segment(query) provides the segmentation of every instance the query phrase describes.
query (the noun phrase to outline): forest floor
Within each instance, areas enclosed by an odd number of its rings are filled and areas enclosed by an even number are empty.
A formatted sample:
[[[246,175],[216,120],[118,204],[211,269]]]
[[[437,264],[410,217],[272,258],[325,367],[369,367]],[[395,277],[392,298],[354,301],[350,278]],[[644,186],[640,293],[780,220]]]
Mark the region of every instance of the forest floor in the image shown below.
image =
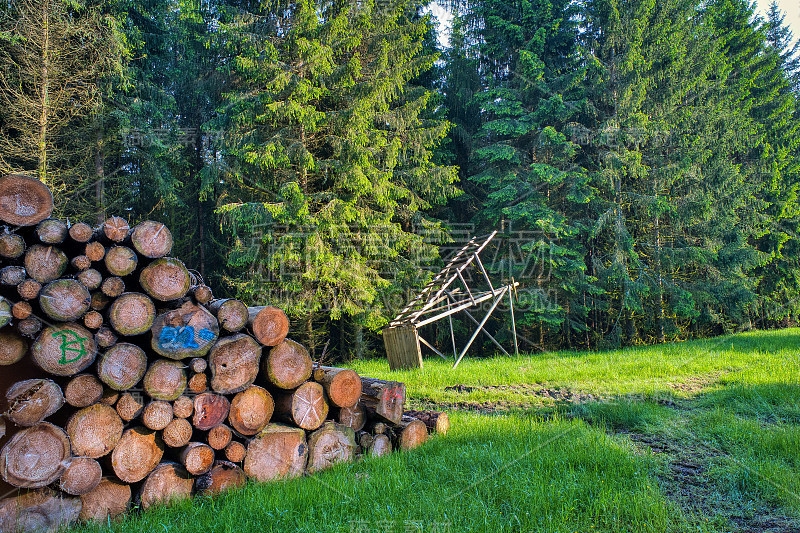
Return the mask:
[[[271,484],[252,484],[217,498],[204,498],[132,515],[117,523],[82,530],[191,532],[210,531],[402,532],[406,533],[461,532],[720,531],[779,532],[800,531],[800,328],[779,331],[753,332],[707,340],[602,352],[561,352],[514,357],[466,358],[455,371],[445,361],[429,359],[422,371],[389,372],[385,360],[357,362],[352,366],[365,375],[406,382],[413,407],[448,409],[451,416],[451,432],[414,451],[340,466],[314,476]]]

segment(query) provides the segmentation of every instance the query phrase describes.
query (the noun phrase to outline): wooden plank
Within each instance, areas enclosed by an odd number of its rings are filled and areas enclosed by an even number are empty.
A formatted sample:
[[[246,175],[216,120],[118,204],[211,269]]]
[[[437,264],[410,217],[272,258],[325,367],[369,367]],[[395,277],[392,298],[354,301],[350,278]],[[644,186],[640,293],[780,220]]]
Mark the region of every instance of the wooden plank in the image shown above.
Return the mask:
[[[419,369],[423,368],[423,364],[418,331],[416,327],[412,326],[406,326],[402,327],[395,327],[385,328],[383,332],[384,342],[390,369]]]

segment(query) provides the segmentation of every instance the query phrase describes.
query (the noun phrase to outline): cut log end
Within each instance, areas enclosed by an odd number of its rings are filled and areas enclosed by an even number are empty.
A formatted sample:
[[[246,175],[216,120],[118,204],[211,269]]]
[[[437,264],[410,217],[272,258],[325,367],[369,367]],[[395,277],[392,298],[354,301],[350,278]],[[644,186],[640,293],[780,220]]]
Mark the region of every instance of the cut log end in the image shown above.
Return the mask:
[[[193,429],[189,421],[183,418],[175,418],[165,427],[162,433],[162,437],[165,445],[171,448],[184,448],[192,439],[193,433]]]
[[[270,306],[249,308],[249,323],[256,339],[265,346],[276,346],[284,340],[289,330],[289,323],[288,318],[282,310],[276,307]]]
[[[75,457],[71,461],[61,476],[59,482],[59,488],[64,492],[71,495],[76,496],[87,494],[96,488],[100,483],[102,479],[102,469],[99,463],[94,459],[86,457]]]
[[[102,523],[112,520],[126,513],[131,502],[132,494],[130,486],[117,480],[107,478],[102,480],[95,489],[81,496],[82,508],[79,516],[82,521]]]
[[[123,433],[123,421],[115,409],[102,403],[98,403],[80,410],[71,417],[66,427],[75,455],[96,459],[106,455],[113,450],[120,440]]]
[[[210,393],[204,393],[195,397],[194,404],[193,426],[202,431],[207,431],[223,423],[228,415],[230,408],[230,403],[228,399],[221,395]]]
[[[32,226],[48,218],[52,213],[54,205],[53,197],[48,187],[37,179],[27,176],[10,174],[0,178],[0,220],[14,226]]]
[[[113,216],[105,221],[102,226],[104,235],[112,242],[121,242],[125,240],[130,233],[131,229],[127,221],[121,217]]]
[[[245,334],[238,334],[220,339],[211,350],[208,363],[211,370],[211,387],[214,391],[224,394],[233,394],[241,391],[253,384],[258,374],[262,351],[262,347],[255,339]]]
[[[355,456],[356,444],[354,431],[348,427],[329,421],[312,433],[308,440],[309,456],[307,470],[311,473],[326,469],[338,463],[352,461]]]
[[[25,429],[15,434],[0,452],[0,477],[10,485],[21,488],[43,488],[59,479],[71,454],[70,442],[66,433],[60,428],[47,422],[43,422],[33,427]]]
[[[92,334],[82,326],[75,323],[67,323],[49,326],[43,330],[31,348],[31,357],[37,366],[48,373],[60,376],[72,376],[84,370],[94,362],[97,351],[97,347]]]
[[[195,442],[191,442],[183,450],[180,455],[181,462],[189,473],[193,475],[200,475],[209,471],[213,465],[215,457],[215,452],[211,447],[203,443]]]
[[[274,409],[274,400],[268,391],[258,386],[252,386],[244,391],[237,394],[232,401],[228,419],[230,424],[238,433],[248,436],[257,434],[270,422]]]
[[[217,461],[211,470],[197,479],[196,486],[199,493],[208,496],[216,495],[231,489],[244,486],[246,482],[246,476],[243,470],[235,464],[225,461]]]
[[[8,404],[8,409],[5,414],[9,420],[20,426],[28,427],[36,425],[59,410],[65,402],[64,396],[60,387],[50,379],[30,379],[15,383],[7,391],[5,396]]]
[[[67,322],[79,320],[90,308],[91,299],[88,289],[77,280],[67,279],[59,279],[46,285],[39,293],[39,305],[48,317],[56,321]]]
[[[154,261],[141,270],[139,277],[140,284],[147,294],[159,301],[170,301],[185,297],[191,285],[191,276],[183,263],[177,259],[171,258],[162,258]]]
[[[154,259],[163,257],[169,254],[173,245],[173,238],[168,228],[163,223],[152,221],[144,221],[137,225],[133,230],[131,237],[132,242],[137,252],[145,257]]]
[[[261,482],[297,477],[303,475],[308,455],[308,449],[305,431],[299,428],[290,427],[278,424],[271,424],[249,442],[243,467],[247,476]]]
[[[294,423],[299,427],[308,430],[315,430],[325,421],[329,408],[322,386],[314,382],[306,382],[293,392],[275,393],[275,413],[284,420]]]
[[[68,383],[64,391],[66,402],[70,405],[77,408],[85,408],[100,401],[104,391],[102,383],[92,374],[83,374],[74,377]]]
[[[354,407],[358,402],[361,396],[362,386],[360,377],[355,371],[348,369],[319,366],[314,371],[313,376],[314,380],[323,385],[331,403],[339,407],[348,408]]]
[[[24,239],[19,235],[12,233],[3,233],[0,237],[0,256],[7,258],[14,259],[19,258],[25,252],[26,246]]]
[[[165,429],[174,418],[172,404],[165,401],[153,401],[146,406],[142,414],[142,423],[149,429],[159,431]]]
[[[97,374],[101,381],[114,390],[123,391],[133,388],[143,377],[147,369],[147,357],[144,351],[136,345],[128,343],[119,343],[110,347],[100,358],[97,365]]]
[[[164,452],[164,443],[156,432],[141,427],[126,430],[112,453],[111,461],[114,472],[119,479],[127,483],[135,483],[145,479],[150,472],[160,463]]]
[[[120,334],[129,336],[133,336],[145,333],[150,330],[156,315],[155,305],[149,297],[140,293],[131,292],[123,294],[113,302],[109,311],[109,321],[111,326]]]
[[[157,504],[166,504],[187,499],[191,497],[195,482],[184,468],[174,463],[163,463],[156,467],[148,476],[142,487],[140,494],[140,502],[143,509],[147,509]]]
[[[68,232],[71,239],[76,242],[81,243],[85,243],[89,241],[92,237],[94,233],[93,228],[89,225],[82,222],[78,222],[70,227]]]
[[[289,390],[297,388],[311,377],[313,369],[313,363],[307,349],[300,344],[290,339],[286,339],[271,349],[264,363],[264,373],[272,384],[280,388]]]
[[[144,389],[150,397],[157,400],[172,401],[176,399],[183,394],[186,388],[187,380],[186,374],[181,363],[176,361],[161,359],[153,363],[147,371],[144,377]]]
[[[12,365],[22,360],[27,353],[29,344],[27,340],[10,326],[7,326],[0,329],[0,366],[5,366]]]
[[[151,330],[152,335],[151,346],[155,352],[164,357],[172,359],[201,358],[211,350],[219,336],[219,325],[217,319],[203,307],[190,302],[187,302],[178,308],[158,315],[153,324]]]
[[[42,221],[37,225],[36,232],[37,236],[42,243],[47,244],[59,244],[64,242],[68,234],[68,227],[65,221],[58,219],[50,218]]]

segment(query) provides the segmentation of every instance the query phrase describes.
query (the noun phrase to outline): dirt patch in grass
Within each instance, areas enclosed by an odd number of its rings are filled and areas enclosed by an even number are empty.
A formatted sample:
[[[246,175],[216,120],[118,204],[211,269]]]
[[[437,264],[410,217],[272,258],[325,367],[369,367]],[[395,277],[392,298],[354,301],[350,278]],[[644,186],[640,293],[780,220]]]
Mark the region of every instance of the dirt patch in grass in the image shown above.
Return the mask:
[[[686,378],[682,381],[669,383],[668,385],[672,390],[679,391],[693,395],[698,393],[709,386],[719,382],[721,377],[729,372],[720,371],[700,376],[694,376]]]
[[[581,403],[604,400],[604,398],[598,394],[576,391],[566,387],[548,387],[544,384],[495,385],[477,386],[459,384],[453,386],[445,387],[445,392],[454,392],[466,394],[474,392],[510,392],[518,395],[521,397],[527,397],[547,399],[559,402],[572,403]]]

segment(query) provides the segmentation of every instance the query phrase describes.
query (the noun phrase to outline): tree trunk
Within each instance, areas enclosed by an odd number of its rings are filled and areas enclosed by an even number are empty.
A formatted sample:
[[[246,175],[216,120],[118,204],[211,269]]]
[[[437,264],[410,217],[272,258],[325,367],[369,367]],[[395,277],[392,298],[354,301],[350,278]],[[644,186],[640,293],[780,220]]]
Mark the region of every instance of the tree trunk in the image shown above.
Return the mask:
[[[249,319],[248,322],[253,332],[256,339],[262,344],[270,347],[279,345],[285,339],[289,329],[289,322],[287,317],[282,310],[272,306],[266,306],[262,307],[254,307],[248,308]]]
[[[133,336],[145,333],[152,327],[156,314],[155,306],[152,300],[144,294],[132,292],[122,294],[116,299],[111,306],[108,313],[109,323],[120,335]]]
[[[411,450],[425,443],[428,438],[428,431],[426,426],[422,421],[410,417],[404,416],[396,431],[396,447],[402,450]]]
[[[0,234],[0,256],[11,259],[15,259],[20,257],[24,254],[26,247],[26,243],[22,237],[14,233],[6,233],[8,232]]]
[[[224,461],[217,461],[212,469],[207,473],[198,478],[196,482],[198,493],[207,496],[213,496],[234,488],[243,487],[246,483],[246,476],[242,468],[230,462]]]
[[[190,442],[182,451],[180,455],[180,460],[190,474],[195,475],[200,475],[209,471],[213,465],[215,457],[215,453],[213,449],[206,444],[198,442]]]
[[[165,445],[171,448],[184,448],[192,439],[193,433],[193,429],[189,421],[183,418],[175,418],[163,429],[162,436]]]
[[[86,494],[93,490],[98,486],[102,479],[102,469],[99,463],[94,459],[86,457],[74,457],[66,468],[59,480],[59,487],[62,491],[74,496],[78,496]]]
[[[131,234],[131,240],[137,252],[141,255],[148,258],[155,259],[164,257],[170,253],[173,245],[173,239],[170,231],[165,225],[159,222],[149,221],[145,221],[138,224],[133,230]]]
[[[3,327],[0,331],[0,366],[5,366],[12,365],[22,360],[28,350],[28,342],[16,331],[10,327]]]
[[[207,431],[223,423],[228,415],[230,410],[230,403],[228,399],[221,395],[210,393],[204,393],[195,397],[194,404],[193,426],[197,429],[203,431]]]
[[[0,532],[5,533],[30,532],[53,532],[65,530],[77,522],[82,506],[79,498],[66,498],[54,491],[47,489],[42,489],[17,496],[0,500]]]
[[[274,409],[274,400],[268,391],[258,386],[252,386],[244,391],[239,393],[233,398],[228,419],[231,425],[238,433],[248,436],[257,434],[270,422]]]
[[[123,421],[115,409],[107,405],[95,404],[80,410],[73,414],[66,426],[66,430],[72,444],[72,450],[75,455],[89,457],[95,459],[105,456],[117,446],[123,434]]]
[[[112,216],[104,221],[102,224],[103,233],[108,240],[112,242],[119,243],[123,242],[127,238],[131,231],[131,228],[126,220],[117,216]]]
[[[309,457],[307,471],[311,473],[325,469],[341,462],[348,462],[354,459],[356,447],[355,434],[351,428],[329,421],[312,433],[308,439]]]
[[[151,348],[161,356],[176,360],[194,357],[203,357],[212,349],[219,336],[219,325],[216,318],[203,307],[186,301],[180,308],[158,315],[151,328],[152,335]]]
[[[232,336],[220,339],[211,350],[208,361],[211,372],[211,388],[215,391],[222,394],[232,394],[244,390],[253,384],[258,374],[262,348],[255,339],[245,334],[237,334]]]
[[[39,293],[39,305],[46,315],[55,321],[66,322],[78,321],[90,308],[90,294],[86,287],[78,281],[70,279],[59,279],[48,284]]]
[[[54,206],[53,197],[49,189],[42,181],[26,176],[9,174],[0,178],[0,219],[12,226],[33,226],[51,216]],[[46,86],[41,80],[39,85]]]
[[[208,308],[216,317],[221,328],[228,332],[235,333],[239,331],[247,325],[249,320],[249,312],[247,306],[239,300],[233,299],[221,299],[212,301],[208,304]]]
[[[66,464],[71,456],[69,439],[63,430],[52,424],[44,422],[36,426],[22,430],[14,435],[9,442],[5,444],[0,452],[0,475],[5,482],[18,488],[39,488],[44,487],[58,480],[63,472]]]
[[[336,418],[340,424],[347,426],[357,432],[363,429],[367,420],[367,415],[363,405],[359,404],[353,407],[343,407],[338,410],[338,413]]]
[[[430,433],[434,433],[444,435],[448,432],[450,426],[448,413],[440,411],[424,411],[408,410],[403,414],[406,416],[418,419],[424,423]]]
[[[135,483],[145,479],[150,472],[160,463],[164,452],[164,445],[157,433],[142,427],[138,427],[126,430],[112,453],[111,462],[114,472],[119,479],[127,483]]]
[[[25,254],[24,260],[24,264],[26,271],[31,278],[42,284],[51,282],[61,277],[66,271],[68,264],[67,256],[59,249],[55,247],[36,244],[30,247]]]
[[[110,347],[100,358],[97,365],[97,374],[100,380],[113,390],[124,391],[132,388],[140,382],[147,370],[147,357],[144,351],[136,345],[128,343],[119,343]]]
[[[361,394],[361,380],[359,376],[354,370],[347,369],[321,366],[317,366],[313,372],[313,379],[318,383],[322,384],[332,404],[345,408],[352,408],[359,402]]]
[[[59,376],[74,376],[89,367],[95,360],[97,348],[92,334],[83,327],[75,323],[67,323],[45,327],[31,348],[31,358],[38,367],[51,374]]]
[[[305,431],[299,428],[285,426],[280,424],[270,424],[249,442],[243,467],[247,476],[261,482],[298,477],[303,475],[308,455],[308,450]]]
[[[173,408],[171,403],[164,401],[153,401],[146,406],[142,414],[142,423],[149,429],[156,431],[160,431],[166,428],[174,418],[173,413]]]
[[[65,401],[61,388],[54,382],[48,379],[30,379],[15,383],[7,390],[5,395],[8,406],[5,416],[11,421],[20,426],[28,427],[36,425],[59,410],[63,405]]]
[[[134,251],[127,247],[123,246],[113,246],[106,252],[104,260],[106,268],[111,275],[120,277],[124,277],[135,271],[138,265],[138,257]]]
[[[320,384],[313,382],[307,382],[292,392],[276,392],[274,396],[275,406],[275,415],[285,421],[293,423],[306,430],[315,430],[323,423],[328,413],[329,407],[325,398],[324,389]]]
[[[403,413],[406,395],[405,385],[402,383],[385,381],[371,378],[361,377],[362,387],[361,400],[369,414],[394,425],[398,425],[401,421]]]
[[[64,390],[65,401],[71,406],[78,408],[84,408],[96,403],[100,400],[103,394],[103,385],[94,374],[81,374],[71,379],[67,384]]]
[[[146,393],[152,398],[157,400],[172,401],[176,399],[184,393],[187,383],[187,378],[181,362],[162,359],[154,362],[146,372],[144,378],[144,388]]]
[[[154,261],[141,270],[139,277],[140,284],[147,294],[159,301],[170,301],[185,297],[191,285],[191,277],[184,264],[179,260],[172,258],[162,258]]]
[[[229,445],[232,440],[233,434],[230,428],[223,424],[221,424],[209,430],[207,437],[207,442],[210,447],[216,451],[222,451]]]
[[[283,389],[291,390],[297,388],[311,377],[313,370],[313,363],[307,349],[300,344],[290,339],[286,339],[270,350],[268,355],[264,362],[264,372],[271,384]]]
[[[144,411],[144,402],[140,394],[132,394],[127,392],[122,394],[116,404],[115,409],[122,420],[126,422],[130,422],[139,416]]]
[[[141,507],[146,510],[155,505],[161,505],[183,500],[191,497],[195,481],[183,467],[174,463],[161,463],[148,476],[141,489],[140,496]]]
[[[132,498],[132,492],[129,485],[105,477],[93,491],[81,496],[82,508],[79,520],[103,524],[126,513]]]

